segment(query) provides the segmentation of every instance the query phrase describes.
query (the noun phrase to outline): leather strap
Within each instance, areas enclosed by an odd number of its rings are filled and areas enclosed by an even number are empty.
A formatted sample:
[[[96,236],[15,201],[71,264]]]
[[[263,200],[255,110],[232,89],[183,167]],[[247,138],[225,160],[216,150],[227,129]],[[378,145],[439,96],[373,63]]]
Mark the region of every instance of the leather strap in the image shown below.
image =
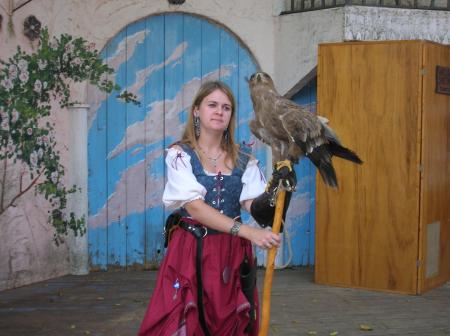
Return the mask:
[[[197,290],[197,304],[198,308],[199,320],[200,324],[205,336],[211,336],[211,335],[207,327],[204,313],[203,296],[202,268],[202,246],[203,238],[206,232],[202,227],[189,222],[199,223],[191,219],[186,218],[182,218],[180,222],[180,227],[189,232],[193,234],[196,239],[197,243],[196,256],[196,268]]]

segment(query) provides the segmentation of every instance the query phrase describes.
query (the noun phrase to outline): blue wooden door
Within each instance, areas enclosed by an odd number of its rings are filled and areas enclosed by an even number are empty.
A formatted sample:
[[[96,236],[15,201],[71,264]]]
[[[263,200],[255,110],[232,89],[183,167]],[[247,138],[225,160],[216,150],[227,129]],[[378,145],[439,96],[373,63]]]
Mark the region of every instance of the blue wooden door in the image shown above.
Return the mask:
[[[254,143],[253,152],[260,161],[260,168],[265,171],[267,148],[253,138],[247,124],[254,115],[245,78],[251,75],[257,67],[248,50],[227,30],[204,19],[192,15],[175,13],[155,15],[127,26],[108,43],[102,52],[102,56],[115,71],[113,78],[120,86],[136,94],[141,102],[141,106],[127,105],[116,99],[117,92],[107,96],[93,89],[89,91],[90,99],[88,153],[89,175],[88,186],[89,208],[88,229],[90,262],[93,269],[105,269],[131,267],[157,267],[163,255],[163,223],[168,214],[162,205],[161,198],[165,182],[164,149],[180,137],[191,100],[203,80],[220,79],[228,83],[235,93],[238,104],[238,123],[236,138],[238,142]],[[314,263],[314,228],[315,170],[309,162],[303,161],[296,168],[299,183],[288,213],[286,226],[289,236],[285,236],[281,257],[292,265],[310,265]],[[307,104],[315,111],[315,87],[314,83],[297,94],[293,99],[302,104]],[[261,264],[264,259],[264,251],[256,251]],[[249,216],[244,214],[244,221],[250,221]]]
[[[114,267],[156,267],[161,259],[163,251],[163,224],[167,214],[161,201],[165,180],[164,149],[180,137],[190,104],[202,81],[220,79],[229,84],[236,96],[238,104],[238,125],[236,135],[237,141],[253,142],[248,126],[253,113],[247,84],[244,78],[254,73],[257,67],[248,50],[227,30],[204,19],[189,14],[173,13],[152,16],[129,25],[116,35],[104,48],[101,55],[115,71],[113,78],[122,87],[136,94],[141,102],[141,106],[128,105],[116,99],[117,93],[105,96],[92,89],[89,93],[90,111],[89,115],[88,154],[89,175],[88,184],[89,210],[88,231],[90,262],[93,269],[110,269]],[[261,162],[261,168],[265,169],[266,147],[255,141],[254,152]]]
[[[293,196],[286,216],[285,229],[282,235],[282,243],[277,255],[275,263],[276,267],[297,266],[310,266],[314,265],[315,251],[315,198],[316,168],[308,159],[304,158],[300,162],[295,168],[297,179],[297,189]],[[316,80],[314,79],[293,97],[292,100],[311,111],[312,113],[316,113],[316,99],[317,95],[316,86]],[[265,265],[266,252],[257,248],[256,253],[259,265]]]
[[[314,265],[315,237],[315,198],[316,168],[308,159],[304,158],[295,167],[298,182],[296,191],[292,198],[286,220],[286,230],[283,236],[282,260],[278,263],[299,266]],[[317,95],[315,78],[292,98],[295,102],[308,109],[314,114],[316,111],[316,99]]]

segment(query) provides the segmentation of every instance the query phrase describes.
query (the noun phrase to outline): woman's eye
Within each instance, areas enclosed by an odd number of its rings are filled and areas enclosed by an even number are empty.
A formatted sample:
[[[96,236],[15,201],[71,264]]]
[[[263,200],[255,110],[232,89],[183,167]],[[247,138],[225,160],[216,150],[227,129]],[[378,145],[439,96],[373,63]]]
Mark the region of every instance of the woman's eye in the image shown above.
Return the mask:
[[[228,112],[231,111],[231,107],[229,106],[224,106],[223,109]]]

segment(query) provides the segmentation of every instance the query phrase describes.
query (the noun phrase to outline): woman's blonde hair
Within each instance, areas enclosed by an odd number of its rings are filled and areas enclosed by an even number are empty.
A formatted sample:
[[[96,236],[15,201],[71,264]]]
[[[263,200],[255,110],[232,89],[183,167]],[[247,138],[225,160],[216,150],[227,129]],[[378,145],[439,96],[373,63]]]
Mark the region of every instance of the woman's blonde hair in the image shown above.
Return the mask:
[[[219,90],[227,96],[231,103],[232,112],[229,124],[227,129],[225,132],[228,136],[222,136],[221,147],[226,153],[225,159],[225,163],[231,160],[233,167],[237,167],[237,162],[239,149],[234,140],[234,134],[236,123],[236,104],[234,96],[228,85],[221,81],[209,81],[202,84],[196,95],[190,108],[188,118],[183,135],[180,142],[188,145],[195,149],[199,148],[196,136],[195,137],[194,120],[194,110],[199,107],[205,97],[206,97],[216,90]]]

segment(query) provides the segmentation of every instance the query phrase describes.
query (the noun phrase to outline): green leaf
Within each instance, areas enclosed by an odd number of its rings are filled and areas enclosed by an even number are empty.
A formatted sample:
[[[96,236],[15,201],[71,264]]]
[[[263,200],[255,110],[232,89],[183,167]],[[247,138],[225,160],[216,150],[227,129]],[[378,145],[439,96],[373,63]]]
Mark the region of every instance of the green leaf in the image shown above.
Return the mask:
[[[363,331],[370,331],[374,329],[369,325],[367,324],[360,324],[359,329]]]
[[[12,87],[7,90],[4,86],[0,86],[0,109],[8,114],[11,121],[13,109],[19,112],[19,118],[13,123],[9,122],[9,131],[0,130],[0,149],[4,148],[11,143],[15,149],[5,154],[0,154],[0,161],[10,159],[26,167],[26,174],[33,180],[42,173],[37,184],[34,189],[35,194],[40,193],[53,207],[49,214],[49,219],[55,230],[54,239],[57,246],[64,241],[61,235],[66,235],[69,229],[73,231],[75,235],[82,235],[86,233],[85,217],[77,218],[72,212],[66,217],[68,195],[82,191],[75,185],[68,189],[57,184],[65,174],[65,168],[61,165],[59,152],[55,150],[56,146],[56,141],[54,137],[54,124],[50,118],[55,101],[62,107],[70,106],[74,103],[70,95],[69,82],[78,82],[87,81],[102,91],[109,93],[113,91],[121,92],[120,86],[107,78],[115,72],[100,57],[98,51],[89,47],[89,42],[81,37],[74,37],[68,34],[50,38],[47,27],[42,27],[37,50],[33,54],[28,54],[18,47],[16,53],[6,61],[0,59],[0,81],[10,76],[8,70],[11,65],[26,64],[29,79],[25,80],[16,79],[12,81]],[[136,96],[124,90],[120,96],[127,103],[140,104]],[[58,172],[58,178],[52,180],[52,172]]]

